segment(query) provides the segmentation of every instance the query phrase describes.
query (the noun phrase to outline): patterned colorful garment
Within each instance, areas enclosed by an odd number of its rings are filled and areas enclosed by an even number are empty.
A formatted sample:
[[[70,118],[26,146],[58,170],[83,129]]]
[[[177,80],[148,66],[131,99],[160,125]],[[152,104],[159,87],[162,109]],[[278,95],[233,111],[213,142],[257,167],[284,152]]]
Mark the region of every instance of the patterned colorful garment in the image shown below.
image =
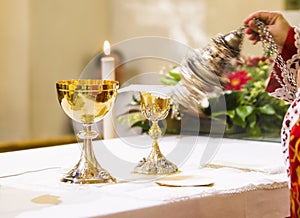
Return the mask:
[[[290,134],[289,152],[290,164],[290,182],[291,180],[290,187],[290,216],[294,218],[295,217],[300,217],[300,206],[299,208],[300,202],[300,196],[299,198],[300,190],[300,185],[299,181],[300,177],[300,128],[300,118],[292,128]]]
[[[287,84],[283,79],[280,71],[278,67],[274,66],[268,85],[266,90],[274,97],[285,100],[291,104],[287,112],[282,126],[281,139],[286,166],[288,175],[290,180],[289,184],[290,190],[290,212],[291,218],[300,217],[300,152],[299,148],[300,138],[300,92],[298,89],[298,93],[288,93],[280,84],[277,80],[278,77],[286,87],[290,90],[296,84]],[[300,63],[300,30],[297,28],[291,28],[286,40],[281,54],[287,65],[288,70],[293,74],[294,78],[296,78]],[[275,74],[277,74],[277,79]]]

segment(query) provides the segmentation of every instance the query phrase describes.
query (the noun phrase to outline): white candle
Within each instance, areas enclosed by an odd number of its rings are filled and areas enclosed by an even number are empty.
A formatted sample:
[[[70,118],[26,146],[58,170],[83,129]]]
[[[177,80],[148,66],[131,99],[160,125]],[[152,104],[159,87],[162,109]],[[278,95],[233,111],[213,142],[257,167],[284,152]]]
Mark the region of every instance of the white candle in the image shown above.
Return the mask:
[[[110,45],[108,41],[105,41],[103,47],[104,53],[106,56],[101,59],[101,63],[102,73],[101,78],[104,80],[115,80],[115,71],[114,73],[115,65],[115,60],[113,57],[109,56],[110,54]]]
[[[115,66],[115,61],[113,57],[109,56],[110,54],[110,45],[108,41],[105,41],[103,47],[104,53],[106,56],[101,59],[101,76],[102,80],[115,80],[115,70],[114,72]],[[114,121],[112,116],[112,112],[109,112],[105,117],[103,120],[103,135],[104,139],[106,139],[115,138],[117,134],[116,134],[114,126]]]

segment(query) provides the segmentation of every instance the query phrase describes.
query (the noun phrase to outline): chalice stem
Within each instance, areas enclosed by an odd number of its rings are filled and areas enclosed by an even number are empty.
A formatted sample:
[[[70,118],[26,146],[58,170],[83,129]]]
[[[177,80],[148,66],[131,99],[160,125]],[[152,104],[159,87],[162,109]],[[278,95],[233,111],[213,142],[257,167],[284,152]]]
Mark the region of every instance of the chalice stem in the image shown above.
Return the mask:
[[[61,181],[66,182],[83,184],[88,183],[88,184],[97,183],[113,183],[117,181],[105,170],[101,166],[94,155],[94,151],[92,145],[92,140],[98,136],[97,132],[92,130],[92,124],[83,124],[83,131],[78,132],[78,137],[83,140],[83,146],[81,156],[79,161],[75,167],[70,171],[67,174]]]
[[[153,121],[152,125],[149,131],[149,136],[153,139],[152,148],[152,149],[148,157],[143,159],[135,168],[135,172],[138,173],[146,174],[161,175],[173,173],[177,171],[179,171],[178,170],[177,166],[168,160],[166,158],[161,152],[159,147],[158,140],[162,133],[157,121]]]
[[[153,152],[158,153],[156,154],[161,153],[158,142],[156,141],[158,140],[154,140],[154,141],[152,145]]]
[[[158,124],[158,121],[153,121],[152,125],[149,131],[149,134],[150,136],[153,140],[152,147],[152,151],[150,155],[154,160],[156,164],[159,158],[163,157],[163,156],[161,152],[159,147],[158,140],[162,133],[162,132]]]
[[[162,133],[162,132],[158,124],[158,121],[153,121],[152,125],[149,131],[149,133],[150,137],[154,140],[153,141],[157,143],[157,141],[160,137]]]
[[[148,158],[149,160],[149,158],[152,159],[155,167],[158,168],[158,163],[159,159],[164,158],[164,157],[161,152],[157,140],[154,140],[154,141],[152,145],[152,150]]]
[[[96,167],[99,164],[96,159],[92,146],[92,142],[93,138],[96,138],[98,134],[92,130],[91,124],[85,124],[84,127],[85,137],[83,138],[83,142],[82,155],[81,160],[82,160],[88,164],[91,164]]]

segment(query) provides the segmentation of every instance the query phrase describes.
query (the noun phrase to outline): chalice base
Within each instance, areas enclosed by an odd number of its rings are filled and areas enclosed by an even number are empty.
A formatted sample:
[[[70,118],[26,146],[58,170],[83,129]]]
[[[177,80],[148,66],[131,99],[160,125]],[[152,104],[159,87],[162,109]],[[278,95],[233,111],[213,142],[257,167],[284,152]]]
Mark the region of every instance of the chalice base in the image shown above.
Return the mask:
[[[110,175],[107,171],[100,166],[100,164],[95,165],[90,163],[84,162],[86,163],[79,162],[76,166],[65,175],[61,180],[61,182],[76,184],[103,184],[116,183],[116,179]]]
[[[178,167],[173,163],[165,158],[159,150],[157,152],[157,149],[153,148],[153,149],[147,158],[143,158],[137,165],[134,169],[133,173],[143,174],[150,175],[166,175],[178,172]]]

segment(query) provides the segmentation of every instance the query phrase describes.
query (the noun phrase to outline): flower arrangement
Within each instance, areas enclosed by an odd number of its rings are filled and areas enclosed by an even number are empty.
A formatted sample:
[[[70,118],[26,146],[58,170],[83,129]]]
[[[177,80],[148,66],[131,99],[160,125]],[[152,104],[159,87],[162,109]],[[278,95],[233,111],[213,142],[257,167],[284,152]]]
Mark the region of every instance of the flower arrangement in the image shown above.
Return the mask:
[[[227,130],[238,129],[246,132],[248,136],[254,137],[258,137],[264,134],[272,134],[279,137],[282,122],[288,106],[284,101],[275,98],[269,95],[265,90],[270,71],[270,66],[274,60],[264,57],[243,57],[233,65],[228,74],[229,83],[218,97],[209,98],[209,107],[201,109],[207,119],[214,119],[219,121],[225,123]],[[143,133],[148,131],[150,127],[149,122],[145,119],[143,117],[138,109],[131,111],[127,117],[131,122],[131,127],[140,127]],[[177,66],[170,70],[161,78],[161,82],[166,85],[176,85],[181,79]],[[130,106],[139,105],[139,100],[133,96],[133,100]],[[176,129],[168,130],[167,128],[166,133],[177,133],[181,130],[176,131]],[[220,99],[225,99],[226,107],[223,106],[224,101]],[[118,119],[122,120],[122,116]],[[215,109],[212,112],[211,108]]]

